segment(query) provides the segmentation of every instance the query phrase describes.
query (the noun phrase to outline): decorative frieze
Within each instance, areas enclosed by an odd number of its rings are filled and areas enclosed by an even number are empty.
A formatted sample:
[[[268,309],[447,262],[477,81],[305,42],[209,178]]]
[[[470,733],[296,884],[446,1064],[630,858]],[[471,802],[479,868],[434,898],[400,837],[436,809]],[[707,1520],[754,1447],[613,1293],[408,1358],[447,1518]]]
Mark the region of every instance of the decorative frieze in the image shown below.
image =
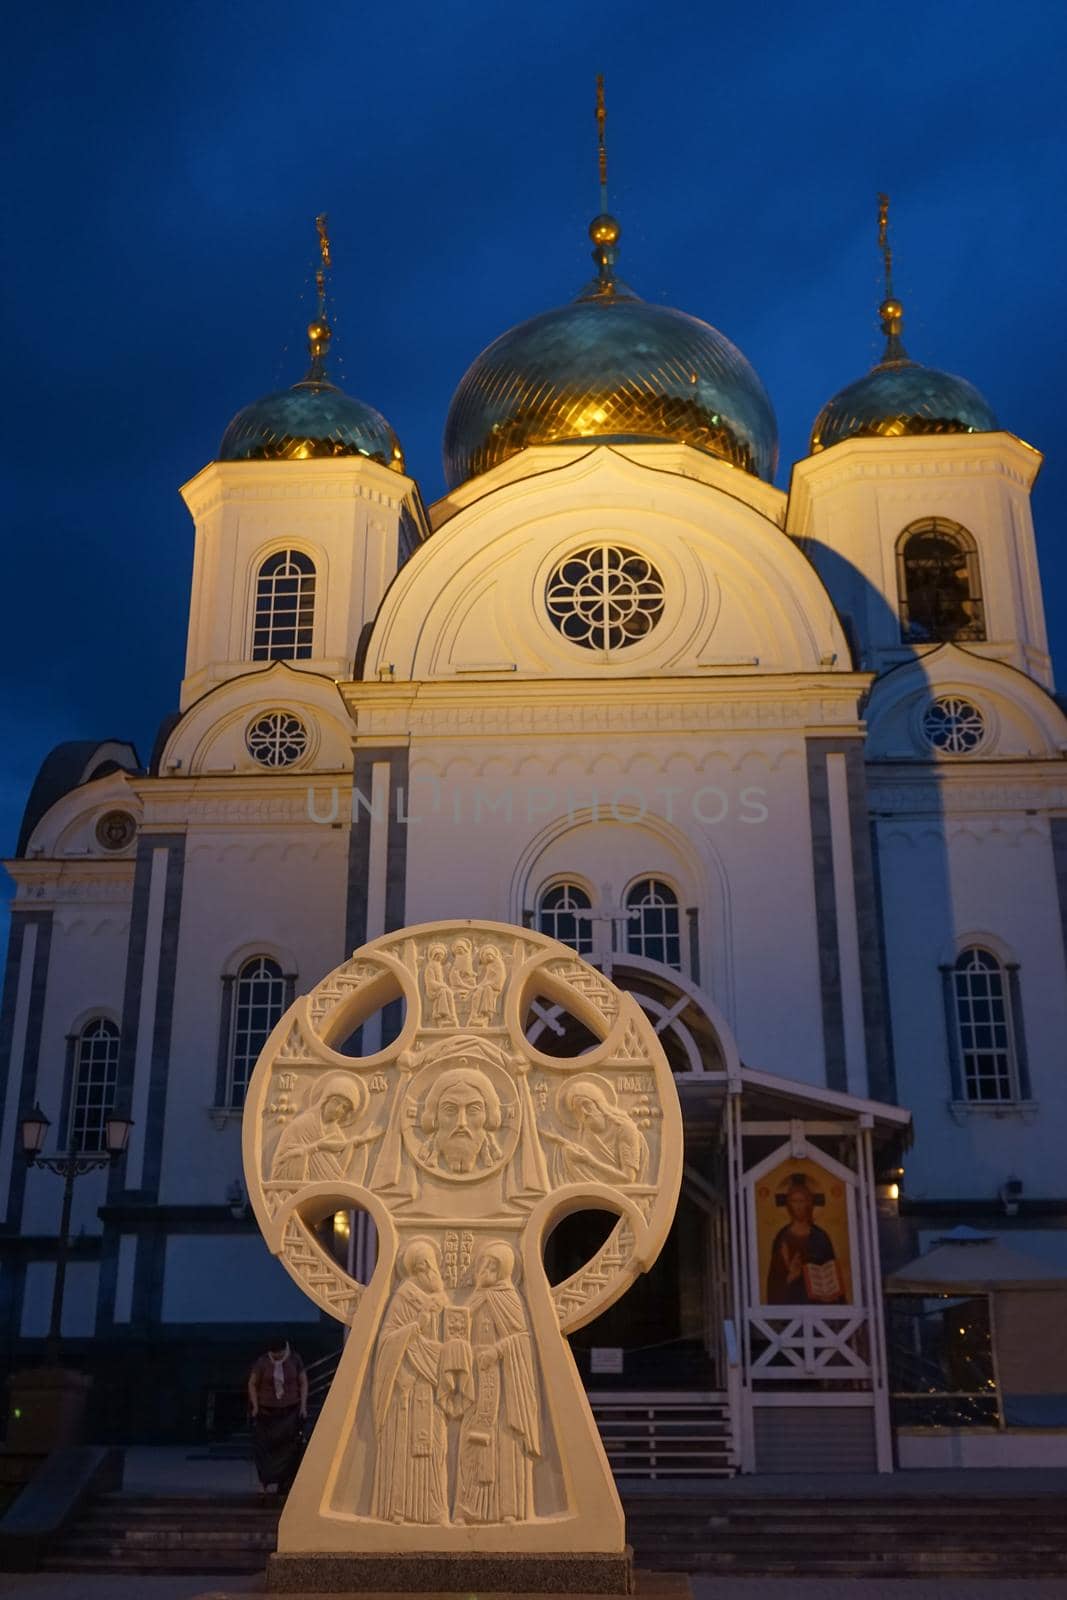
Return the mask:
[[[871,809],[873,816],[912,813],[920,816],[970,812],[1012,813],[1022,817],[1028,812],[1042,813],[1067,809],[1067,785],[1051,782],[1044,784],[1025,784],[1017,782],[960,783],[956,781],[919,781],[912,783],[891,785],[879,783],[868,774]]]
[[[846,696],[805,699],[708,698],[683,702],[670,700],[607,702],[602,699],[560,704],[556,702],[442,704],[438,705],[357,706],[357,727],[360,736],[377,737],[403,733],[427,737],[462,737],[608,733],[661,732],[844,727],[860,732],[856,691]]]

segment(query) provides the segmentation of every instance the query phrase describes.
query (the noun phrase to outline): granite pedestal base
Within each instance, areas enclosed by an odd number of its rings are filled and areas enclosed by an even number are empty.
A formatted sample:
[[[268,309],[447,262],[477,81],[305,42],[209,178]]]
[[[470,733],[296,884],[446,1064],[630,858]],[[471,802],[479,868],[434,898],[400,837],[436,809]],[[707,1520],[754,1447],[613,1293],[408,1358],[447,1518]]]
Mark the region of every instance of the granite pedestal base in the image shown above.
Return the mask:
[[[628,1545],[624,1552],[541,1554],[515,1553],[379,1553],[373,1554],[289,1553],[271,1555],[265,1580],[268,1592],[279,1594],[455,1593],[624,1596],[634,1593],[633,1551]]]

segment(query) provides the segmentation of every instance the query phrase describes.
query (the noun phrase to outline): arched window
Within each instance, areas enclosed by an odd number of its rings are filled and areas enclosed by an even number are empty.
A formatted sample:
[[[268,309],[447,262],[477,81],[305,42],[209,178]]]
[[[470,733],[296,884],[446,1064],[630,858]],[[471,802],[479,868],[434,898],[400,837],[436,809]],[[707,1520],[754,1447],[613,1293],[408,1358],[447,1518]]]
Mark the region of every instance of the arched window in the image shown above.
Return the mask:
[[[227,1104],[236,1109],[243,1105],[249,1081],[263,1045],[285,1009],[285,979],[278,963],[264,954],[248,959],[240,968],[235,985]]]
[[[114,1106],[119,1058],[120,1030],[114,1023],[102,1016],[87,1022],[76,1040],[69,1131],[69,1146],[71,1150],[100,1151],[106,1149],[106,1121]]]
[[[269,556],[262,564],[257,574],[251,655],[253,660],[306,660],[312,656],[316,576],[313,560],[301,551],[287,550]]]
[[[985,949],[974,945],[963,950],[957,958],[953,971],[954,1010],[963,1094],[966,1100],[980,1102],[1012,1101],[1018,1097],[1018,1078],[1009,975],[995,956]]]
[[[647,878],[638,881],[631,886],[626,895],[626,906],[630,913],[627,925],[627,948],[629,952],[681,970],[681,946],[677,895],[668,884],[655,878]]]
[[[572,883],[560,883],[542,892],[538,907],[538,927],[540,931],[571,947],[580,955],[590,955],[593,950],[593,933],[591,919],[587,916],[577,916],[577,912],[589,912],[592,908],[590,898],[582,888]]]
[[[897,547],[898,577],[902,640],[910,642],[985,640],[986,634],[977,547],[973,538],[963,527],[945,518],[933,517],[912,524],[901,534]]]

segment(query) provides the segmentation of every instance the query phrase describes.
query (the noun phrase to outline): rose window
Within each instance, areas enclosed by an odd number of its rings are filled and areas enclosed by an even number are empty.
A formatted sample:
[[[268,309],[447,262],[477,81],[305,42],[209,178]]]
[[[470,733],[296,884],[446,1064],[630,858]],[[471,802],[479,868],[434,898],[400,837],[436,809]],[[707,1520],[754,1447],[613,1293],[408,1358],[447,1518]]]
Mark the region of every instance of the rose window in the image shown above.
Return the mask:
[[[932,747],[946,754],[962,755],[970,753],[980,745],[985,735],[985,720],[979,709],[971,702],[958,696],[944,696],[936,699],[927,708],[922,719],[922,730],[925,738]]]
[[[259,717],[250,724],[246,731],[246,746],[251,756],[263,766],[273,769],[289,766],[299,760],[308,750],[309,738],[305,724],[293,713],[275,709]]]
[[[581,550],[561,561],[551,573],[546,588],[546,605],[552,621],[566,639],[584,647],[604,652],[625,648],[646,637],[660,619],[664,608],[664,582],[651,561],[631,550],[610,544],[601,544]]]

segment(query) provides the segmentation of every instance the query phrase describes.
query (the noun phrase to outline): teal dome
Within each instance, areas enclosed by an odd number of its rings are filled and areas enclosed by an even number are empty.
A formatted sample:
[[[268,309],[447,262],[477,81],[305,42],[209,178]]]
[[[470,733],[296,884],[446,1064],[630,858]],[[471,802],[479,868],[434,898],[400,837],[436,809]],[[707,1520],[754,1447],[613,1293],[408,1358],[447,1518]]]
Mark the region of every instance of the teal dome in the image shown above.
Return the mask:
[[[309,378],[286,390],[268,395],[243,408],[229,424],[220,443],[219,461],[302,460],[360,455],[403,473],[404,457],[394,431],[382,415],[366,403],[347,395],[323,378]]]
[[[888,297],[879,309],[887,347],[882,361],[863,377],[842,389],[822,408],[813,427],[810,448],[813,454],[853,437],[887,437],[996,431],[999,425],[992,409],[980,392],[964,378],[916,363],[909,357],[899,336],[903,312],[900,302]]]
[[[449,409],[444,438],[445,477],[450,489],[488,470],[531,445],[681,441],[769,481],[777,466],[777,425],[769,397],[748,360],[722,333],[694,316],[642,301],[612,271],[618,223],[602,215],[590,227],[601,272],[572,303],[536,316],[505,333],[478,356],[461,381]]]

